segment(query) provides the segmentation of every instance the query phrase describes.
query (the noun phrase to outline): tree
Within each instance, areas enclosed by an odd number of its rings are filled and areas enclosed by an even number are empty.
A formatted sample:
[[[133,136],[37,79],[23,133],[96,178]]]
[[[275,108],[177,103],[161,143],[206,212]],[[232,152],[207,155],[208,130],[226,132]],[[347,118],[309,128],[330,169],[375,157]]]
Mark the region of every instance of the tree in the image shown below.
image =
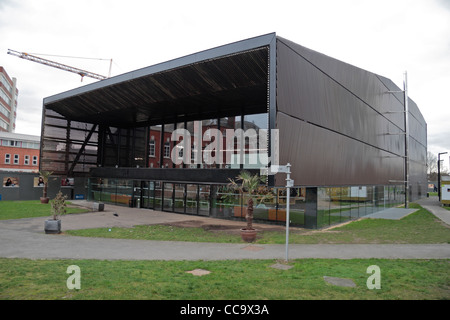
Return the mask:
[[[47,195],[48,182],[49,178],[53,173],[54,172],[46,171],[40,171],[39,173],[40,175],[43,179],[44,184],[43,189],[43,197],[41,198],[41,202],[44,203],[48,203],[49,199]]]
[[[229,187],[234,190],[238,190],[242,197],[247,197],[247,212],[246,216],[247,224],[246,230],[252,230],[254,229],[252,224],[253,218],[254,199],[258,200],[260,203],[265,200],[273,197],[271,190],[264,185],[266,180],[266,176],[252,175],[249,171],[244,170],[236,177],[236,181],[229,178],[230,182]],[[235,182],[240,180],[240,183]]]
[[[427,159],[428,175],[431,176],[433,172],[434,173],[437,173],[437,163],[438,159],[436,155],[435,155],[429,151],[427,153]]]

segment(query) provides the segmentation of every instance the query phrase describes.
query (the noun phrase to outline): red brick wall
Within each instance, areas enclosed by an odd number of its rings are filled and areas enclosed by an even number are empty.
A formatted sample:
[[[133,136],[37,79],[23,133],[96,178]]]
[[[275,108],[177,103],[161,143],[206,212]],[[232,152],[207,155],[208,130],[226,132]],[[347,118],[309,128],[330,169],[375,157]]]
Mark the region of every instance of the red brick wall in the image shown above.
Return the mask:
[[[7,170],[12,170],[16,171],[18,170],[38,172],[39,168],[39,149],[33,149],[14,147],[0,146],[0,169]],[[10,155],[10,163],[5,165],[5,157],[6,153]],[[19,163],[14,165],[14,158],[17,154],[19,158]],[[25,156],[29,156],[29,164],[25,166]],[[37,156],[37,161],[36,165],[33,165],[33,156]]]

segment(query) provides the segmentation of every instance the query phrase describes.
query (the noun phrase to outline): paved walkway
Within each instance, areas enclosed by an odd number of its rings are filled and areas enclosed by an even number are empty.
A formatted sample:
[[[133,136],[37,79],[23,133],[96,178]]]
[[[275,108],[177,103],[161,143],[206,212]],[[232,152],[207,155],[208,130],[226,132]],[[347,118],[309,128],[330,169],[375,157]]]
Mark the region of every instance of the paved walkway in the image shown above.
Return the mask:
[[[46,217],[24,219],[0,221],[0,257],[15,258],[48,259],[92,259],[113,260],[117,259],[132,260],[214,260],[237,259],[285,259],[285,245],[233,244],[177,242],[171,241],[128,240],[114,239],[90,238],[59,235],[47,235],[42,231]],[[328,244],[298,245],[289,244],[289,259],[306,258],[337,258],[342,259],[365,258],[409,259],[450,259],[450,244],[346,244],[332,245]],[[171,223],[201,225],[210,224],[233,228],[242,227],[242,222],[221,220],[206,217],[190,216],[165,212],[108,205],[105,205],[105,211],[63,216],[62,221],[63,230],[93,227],[133,226],[139,224],[148,224]],[[447,213],[437,209],[431,199],[423,199],[424,206],[429,206],[445,219]],[[284,226],[256,225],[260,229],[279,228],[284,230]],[[79,205],[91,207],[91,203],[74,201]]]
[[[447,224],[450,225],[450,210],[448,210],[442,207],[439,201],[437,196],[433,196],[431,197],[423,198],[415,202],[419,204],[424,208],[432,213],[441,220]]]

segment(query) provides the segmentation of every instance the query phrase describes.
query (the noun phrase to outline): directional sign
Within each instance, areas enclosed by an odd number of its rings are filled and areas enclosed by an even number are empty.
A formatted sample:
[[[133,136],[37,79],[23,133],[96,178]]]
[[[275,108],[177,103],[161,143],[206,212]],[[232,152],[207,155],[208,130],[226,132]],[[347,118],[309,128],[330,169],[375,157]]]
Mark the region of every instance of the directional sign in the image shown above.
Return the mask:
[[[285,166],[279,165],[271,165],[270,170],[271,172],[276,173],[290,173],[290,166],[284,165]]]

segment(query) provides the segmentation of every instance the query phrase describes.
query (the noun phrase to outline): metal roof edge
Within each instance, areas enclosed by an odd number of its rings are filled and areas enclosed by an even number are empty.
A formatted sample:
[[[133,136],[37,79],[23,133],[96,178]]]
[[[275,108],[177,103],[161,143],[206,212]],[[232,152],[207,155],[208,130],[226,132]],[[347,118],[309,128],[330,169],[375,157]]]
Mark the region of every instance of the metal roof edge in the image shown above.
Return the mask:
[[[236,53],[274,44],[274,39],[276,39],[276,32],[266,34],[254,37],[223,45],[191,54],[139,69],[90,84],[47,97],[43,99],[43,104],[46,105],[60,100],[78,95],[134,79],[164,71],[180,67]]]

